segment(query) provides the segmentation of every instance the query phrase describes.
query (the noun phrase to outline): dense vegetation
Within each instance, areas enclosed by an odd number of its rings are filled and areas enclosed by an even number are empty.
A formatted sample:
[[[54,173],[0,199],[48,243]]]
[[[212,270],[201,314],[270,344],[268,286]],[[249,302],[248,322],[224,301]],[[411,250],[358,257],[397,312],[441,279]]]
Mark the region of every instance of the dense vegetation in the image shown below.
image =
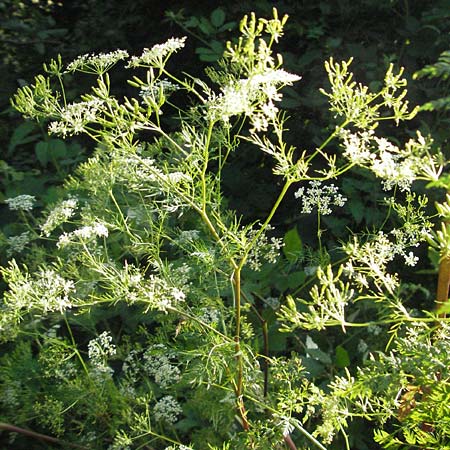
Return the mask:
[[[0,304],[0,444],[1,448],[178,449],[450,449],[448,292],[450,280],[450,181],[446,172],[449,140],[450,1],[328,1],[176,2],[149,6],[147,1],[69,2],[1,0],[0,4],[1,140],[4,149],[0,166],[2,300]]]

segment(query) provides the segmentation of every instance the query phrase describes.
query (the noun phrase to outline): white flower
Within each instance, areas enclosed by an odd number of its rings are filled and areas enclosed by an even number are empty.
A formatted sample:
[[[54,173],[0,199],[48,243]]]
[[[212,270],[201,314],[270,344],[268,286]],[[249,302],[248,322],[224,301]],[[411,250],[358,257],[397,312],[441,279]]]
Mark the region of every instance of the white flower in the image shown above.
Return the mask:
[[[278,111],[278,108],[274,105],[272,101],[270,101],[266,104],[263,104],[261,108],[263,114],[266,118],[270,120],[274,120]]]
[[[292,74],[282,69],[277,69],[275,70],[268,70],[261,74],[257,74],[251,77],[251,82],[260,85],[266,84],[271,85],[276,85],[280,84],[285,85],[291,85],[295,82],[300,80],[302,78],[296,74]]]
[[[204,307],[200,309],[201,313],[199,316],[199,320],[209,325],[216,323],[220,323],[219,322],[221,315],[219,310],[214,308],[206,307]]]
[[[97,222],[92,226],[93,234],[97,236],[98,237],[108,237],[108,229],[103,223],[99,223]]]
[[[151,84],[142,86],[140,89],[139,95],[146,101],[147,101],[151,104],[153,103],[157,103],[157,98],[159,101],[159,97],[163,95],[167,95],[166,96],[179,89],[179,86],[167,80],[163,79],[164,80],[158,80]]]
[[[7,251],[7,255],[10,256],[14,253],[21,253],[24,249],[31,239],[30,233],[31,232],[27,231],[17,236],[11,236],[7,238],[8,247]]]
[[[269,125],[269,123],[265,115],[261,114],[262,113],[258,113],[251,116],[251,122],[253,126],[251,130],[250,130],[252,133],[257,132],[266,131]]]
[[[116,354],[116,348],[114,344],[112,344],[112,336],[108,331],[104,331],[96,338],[89,341],[88,346],[88,355],[90,360],[98,359],[104,357],[112,356]]]
[[[174,287],[176,288],[172,288],[171,292],[172,296],[176,303],[177,302],[184,301],[186,296],[185,296],[184,292],[180,290],[181,289]]]
[[[19,311],[23,309],[30,311],[37,310],[44,314],[57,311],[62,312],[72,307],[71,295],[75,290],[75,285],[72,280],[68,280],[59,275],[54,269],[42,268],[37,271],[33,278],[27,273],[23,273],[13,260],[8,268],[3,271],[4,278],[9,282],[9,290],[4,293],[4,305],[11,311]]]
[[[41,230],[44,236],[49,236],[52,231],[58,226],[69,219],[74,213],[77,206],[77,199],[73,197],[66,200],[62,201],[53,208],[48,215],[46,220],[40,227]]]
[[[33,209],[36,200],[35,196],[24,194],[11,198],[5,199],[5,203],[7,203],[10,210],[16,210],[29,211]]]
[[[365,131],[358,133],[352,133],[347,130],[340,130],[340,137],[343,141],[344,149],[344,156],[353,163],[357,165],[363,165],[369,162],[377,156],[370,151],[370,144],[374,131],[372,130]]]
[[[107,374],[111,375],[113,373],[112,369],[108,366],[107,362],[108,358],[116,354],[116,346],[112,342],[112,337],[108,331],[105,331],[96,338],[89,341],[88,346],[88,356],[91,363],[94,367],[95,373],[100,374]]]
[[[99,113],[102,109],[104,105],[104,101],[98,98],[95,98],[90,100],[71,104],[68,105],[60,111],[60,120],[58,121],[51,122],[48,129],[50,134],[62,135],[64,137],[79,134],[85,131],[87,123],[95,122]]]
[[[408,255],[406,255],[404,256],[405,260],[405,264],[409,266],[415,266],[417,263],[419,259],[418,257],[413,254],[413,252],[409,252]]]
[[[353,134],[346,130],[342,130],[338,133],[343,141],[345,157],[355,164],[365,167],[373,172],[377,177],[381,178],[384,190],[389,190],[397,186],[403,191],[409,191],[412,183],[419,175],[424,175],[426,179],[435,180],[438,176],[442,169],[436,158],[430,155],[429,151],[431,144],[431,140],[426,140],[419,132],[416,140],[410,139],[402,150],[385,138],[376,137],[373,130]]]
[[[41,270],[39,278],[36,282],[35,286],[41,294],[40,302],[44,313],[54,311],[62,312],[67,309],[72,307],[72,303],[69,298],[70,294],[75,291],[75,283],[71,280],[67,280],[62,277],[53,270]]]
[[[253,126],[252,131],[266,131],[268,122],[275,119],[278,109],[273,103],[282,100],[282,95],[278,91],[280,85],[289,85],[301,78],[296,75],[291,74],[283,70],[277,70],[269,69],[262,73],[250,74],[248,78],[244,78],[233,81],[222,87],[219,95],[211,94],[208,103],[208,113],[212,119],[227,122],[233,116],[243,114],[247,115],[250,119]]]
[[[160,343],[149,348],[143,355],[144,367],[148,374],[154,377],[155,382],[162,388],[165,389],[175,383],[180,379],[180,370],[172,361],[174,356],[168,352],[165,346]]]
[[[271,226],[267,226],[265,232],[260,235],[257,242],[251,248],[248,255],[248,264],[251,269],[255,271],[261,270],[262,264],[263,261],[274,264],[276,263],[280,253],[281,248],[284,246],[283,239],[274,237],[268,238],[266,233],[274,229]],[[259,231],[256,229],[249,229],[247,238],[250,242]]]
[[[331,206],[336,206],[341,207],[345,205],[347,198],[343,197],[342,194],[338,193],[338,189],[334,184],[322,186],[321,181],[309,181],[309,188],[299,188],[294,194],[296,198],[300,198],[302,203],[302,213],[311,213],[315,207],[320,215],[328,215],[332,213]]]
[[[192,230],[187,230],[181,231],[179,236],[176,240],[176,242],[182,245],[188,243],[190,243],[199,239],[200,235],[200,231],[194,229]]]
[[[59,248],[63,248],[71,243],[71,239],[70,234],[66,233],[64,233],[59,236],[58,241],[56,245]]]
[[[173,172],[168,174],[167,174],[166,178],[169,182],[174,184],[178,184],[183,181],[187,182],[191,180],[190,176],[182,172]]]
[[[173,396],[165,396],[160,399],[155,405],[153,410],[156,421],[164,421],[173,424],[178,421],[178,416],[182,413],[182,409],[180,405]]]
[[[58,248],[62,248],[73,242],[77,240],[87,241],[95,238],[96,237],[102,237],[106,238],[109,234],[108,229],[105,224],[99,222],[95,222],[91,225],[87,225],[75,230],[70,233],[63,233],[59,238],[57,245]]]
[[[88,54],[79,56],[73,61],[67,65],[66,72],[73,72],[77,71],[94,74],[103,74],[115,65],[119,61],[128,58],[128,52],[124,50],[116,50],[110,53]]]
[[[166,58],[177,51],[185,46],[186,36],[181,38],[172,38],[168,39],[165,43],[155,45],[150,49],[147,48],[143,50],[143,52],[140,57],[133,56],[127,67],[128,68],[143,66],[145,67],[150,66],[161,67],[164,63]]]
[[[267,297],[263,299],[265,306],[272,308],[273,310],[277,310],[280,306],[280,301],[278,297]]]

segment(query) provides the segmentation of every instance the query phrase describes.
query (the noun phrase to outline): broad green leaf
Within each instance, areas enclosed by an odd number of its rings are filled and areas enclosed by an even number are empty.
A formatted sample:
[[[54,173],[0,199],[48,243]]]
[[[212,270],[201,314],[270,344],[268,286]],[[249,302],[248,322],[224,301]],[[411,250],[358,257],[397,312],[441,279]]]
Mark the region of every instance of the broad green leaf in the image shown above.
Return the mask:
[[[11,137],[8,147],[8,155],[12,154],[12,153],[17,146],[31,142],[37,139],[37,136],[40,136],[40,134],[32,134],[32,132],[36,130],[36,125],[32,122],[25,122],[16,127]]]
[[[336,347],[335,364],[338,368],[344,368],[349,366],[350,364],[350,359],[349,355],[347,351],[343,346],[339,345]]]
[[[302,249],[302,241],[296,227],[294,227],[286,232],[284,236],[284,244],[283,251],[285,255],[289,262],[296,262],[300,253]]]
[[[217,8],[210,14],[211,23],[217,28],[224,24],[226,16],[225,11],[221,8]]]
[[[49,139],[51,140],[38,142],[35,147],[36,157],[43,167],[47,166],[49,162],[58,160],[67,157],[67,149],[66,145],[63,140],[57,139]]]
[[[306,278],[306,275],[304,271],[297,271],[288,275],[287,280],[287,285],[290,289],[294,289],[298,287],[303,284]]]
[[[37,160],[38,160],[43,167],[46,167],[49,161],[50,157],[49,152],[48,143],[44,141],[41,141],[36,144],[35,148],[35,152]]]

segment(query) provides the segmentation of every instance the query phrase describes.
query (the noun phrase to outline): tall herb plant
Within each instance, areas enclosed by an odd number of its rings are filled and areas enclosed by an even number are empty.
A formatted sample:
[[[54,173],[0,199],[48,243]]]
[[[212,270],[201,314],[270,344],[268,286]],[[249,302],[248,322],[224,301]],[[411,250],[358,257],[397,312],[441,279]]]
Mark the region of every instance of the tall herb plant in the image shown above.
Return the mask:
[[[282,88],[301,80],[282,68],[282,57],[272,49],[282,36],[285,22],[275,11],[272,19],[244,16],[238,41],[227,44],[223,59],[201,79],[171,71],[171,61],[185,44],[185,38],[172,38],[131,58],[125,50],[81,56],[66,66],[60,59],[51,61],[31,85],[20,88],[12,103],[24,116],[48,124],[49,133],[65,138],[82,133],[96,143],[95,153],[65,182],[66,197],[39,216],[33,213],[34,193],[8,199],[8,207],[21,213],[30,230],[10,245],[11,260],[1,271],[7,285],[0,309],[0,338],[9,345],[0,365],[1,430],[18,431],[35,426],[41,438],[84,448],[224,449],[327,448],[340,432],[346,449],[352,445],[346,429],[350,420],[356,417],[400,423],[400,433],[409,443],[423,439],[424,414],[415,395],[420,393],[425,405],[446,392],[448,374],[441,347],[447,346],[447,326],[442,324],[435,335],[436,322],[446,322],[435,313],[412,312],[403,304],[404,286],[391,268],[396,259],[411,267],[418,261],[414,248],[427,240],[447,249],[446,236],[433,232],[426,199],[411,190],[415,180],[437,181],[445,161],[432,148],[432,141],[418,133],[403,144],[393,143],[378,133],[379,123],[390,121],[400,124],[417,113],[407,105],[405,78],[390,65],[380,91],[374,92],[352,78],[351,60],[338,63],[330,59],[325,65],[331,88],[323,91],[339,124],[319,147],[287,144],[288,119],[281,109]],[[345,332],[361,328],[391,331],[390,352],[366,353],[368,364],[360,369],[341,362],[346,372],[317,380],[310,376],[300,353],[272,351],[277,328],[302,341],[306,352],[327,360],[307,330],[321,330],[332,325]],[[364,233],[351,232],[340,250],[329,248],[320,218],[345,205],[347,199],[338,191],[341,178],[356,166],[378,176],[386,192],[386,217],[394,217],[397,225]],[[280,181],[278,197],[265,217],[253,224],[230,209],[222,185],[223,172],[247,145],[266,155]],[[271,225],[286,195],[297,198],[299,212],[317,216],[317,247],[304,251],[298,231],[280,232]],[[109,73],[121,62],[137,73],[128,81],[137,94],[120,99],[114,95]],[[258,289],[258,273],[271,275],[265,283],[276,293],[277,276],[304,268],[297,283],[288,283],[290,295],[275,298]],[[66,101],[64,79],[74,74],[94,77],[92,89],[71,103]],[[388,448],[401,448],[401,439],[380,427],[374,438]],[[448,431],[437,418],[426,419],[438,432],[432,434],[437,443]],[[449,203],[440,204],[440,213],[450,210]],[[372,319],[360,320],[363,309]]]

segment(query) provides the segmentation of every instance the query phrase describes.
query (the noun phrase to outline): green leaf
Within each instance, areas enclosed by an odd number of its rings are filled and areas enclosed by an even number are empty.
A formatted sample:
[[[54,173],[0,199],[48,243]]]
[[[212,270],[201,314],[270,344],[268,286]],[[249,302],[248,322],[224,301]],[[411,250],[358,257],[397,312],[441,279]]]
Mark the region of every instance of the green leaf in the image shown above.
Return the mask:
[[[211,49],[215,52],[220,55],[222,55],[225,49],[225,47],[222,42],[216,40],[212,40],[210,44]]]
[[[297,271],[289,274],[287,278],[287,287],[291,289],[293,289],[297,288],[304,283],[305,279],[306,279],[306,275],[304,271]]]
[[[24,122],[17,127],[14,131],[11,137],[8,148],[8,155],[11,155],[17,146],[31,142],[37,139],[40,134],[30,134],[36,130],[36,125],[32,122]]]
[[[350,364],[350,358],[348,353],[346,349],[340,345],[339,344],[336,348],[335,363],[336,367],[340,368],[344,368],[349,366]]]
[[[292,263],[297,261],[298,257],[301,252],[302,248],[302,241],[298,232],[297,227],[294,227],[286,232],[284,236],[284,243],[283,252],[286,257],[288,261]]]
[[[44,141],[41,141],[36,144],[35,148],[35,152],[37,160],[38,160],[43,167],[46,167],[49,161],[49,154],[48,143]]]
[[[50,161],[56,162],[58,160],[67,157],[67,149],[66,145],[63,140],[57,139],[49,139],[51,140],[38,142],[35,147],[35,153],[38,160],[44,168],[46,167]]]
[[[206,35],[210,35],[215,33],[215,30],[211,23],[206,19],[203,17],[201,17],[199,23],[199,29]]]
[[[224,24],[226,16],[225,11],[221,8],[217,8],[211,13],[210,18],[212,24],[217,28],[218,28]]]
[[[357,224],[360,224],[364,217],[364,212],[365,208],[364,205],[359,198],[354,198],[349,201],[348,205],[350,209],[352,215],[354,219]]]
[[[209,48],[202,47],[198,47],[195,51],[199,56],[200,61],[211,62],[215,62],[220,59],[221,55],[221,53],[217,53],[217,52]]]
[[[305,341],[306,349],[306,353],[312,358],[316,360],[325,365],[328,365],[332,363],[330,356],[326,353],[322,351],[309,335],[306,338],[306,343]]]

